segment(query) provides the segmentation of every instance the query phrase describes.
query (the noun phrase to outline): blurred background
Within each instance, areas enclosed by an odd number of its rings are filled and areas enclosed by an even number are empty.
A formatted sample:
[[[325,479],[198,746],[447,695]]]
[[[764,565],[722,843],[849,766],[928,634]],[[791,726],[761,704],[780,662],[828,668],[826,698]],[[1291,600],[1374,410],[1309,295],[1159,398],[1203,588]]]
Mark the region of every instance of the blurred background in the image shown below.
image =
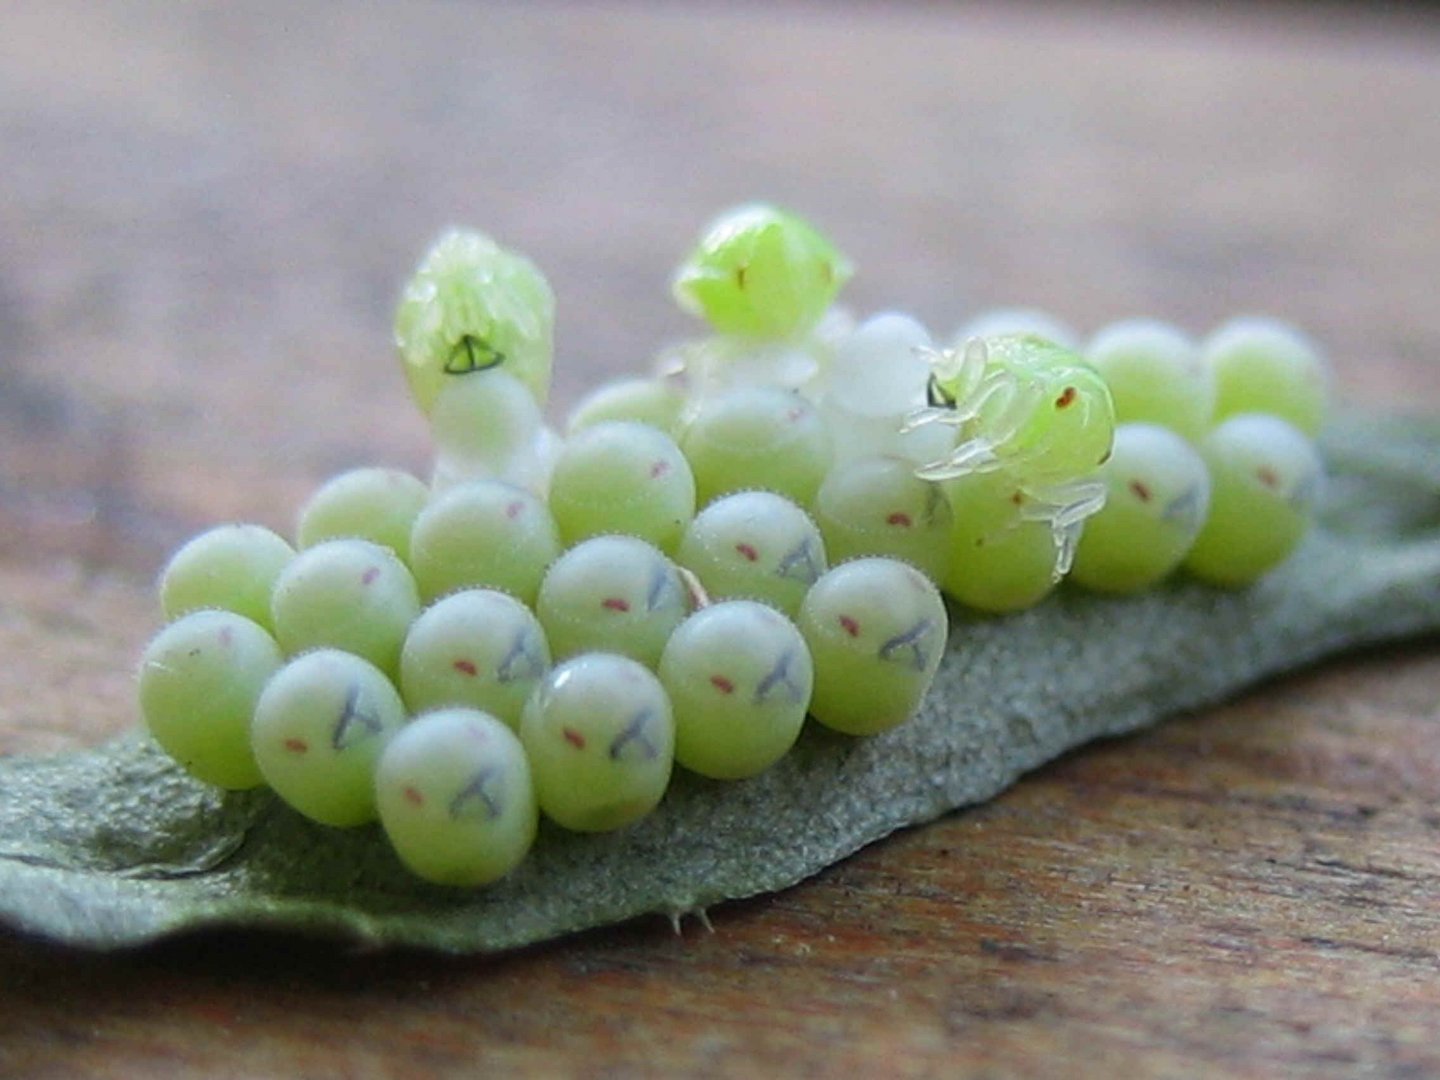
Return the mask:
[[[1088,333],[1112,318],[1148,313],[1199,332],[1240,311],[1270,312],[1305,326],[1333,355],[1343,397],[1385,407],[1434,407],[1440,346],[1440,19],[1429,10],[1290,5],[672,3],[93,3],[16,1],[0,8],[0,568],[70,563],[145,583],[179,540],[213,521],[244,518],[287,530],[301,499],[324,477],[351,464],[382,462],[425,471],[425,433],[393,359],[389,323],[398,287],[433,236],[449,223],[477,226],[537,260],[560,298],[554,414],[601,378],[646,366],[659,346],[693,329],[668,298],[668,275],[705,221],[732,202],[763,197],[794,209],[826,230],[859,267],[844,300],[860,313],[901,306],[945,335],[976,309],[999,304],[1039,305]]]

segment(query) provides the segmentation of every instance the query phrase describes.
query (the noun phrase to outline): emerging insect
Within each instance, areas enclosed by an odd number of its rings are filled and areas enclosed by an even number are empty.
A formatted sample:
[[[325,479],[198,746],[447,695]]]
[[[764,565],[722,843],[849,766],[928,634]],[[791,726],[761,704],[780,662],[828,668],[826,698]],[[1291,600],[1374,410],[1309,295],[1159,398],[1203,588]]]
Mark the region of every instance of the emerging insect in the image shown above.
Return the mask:
[[[1083,520],[1103,507],[1107,485],[1095,474],[1110,454],[1116,425],[1110,392],[1101,376],[1073,352],[1036,335],[1018,334],[968,340],[962,347],[930,352],[932,370],[927,388],[928,406],[909,415],[904,431],[937,422],[957,427],[960,435],[951,453],[916,470],[923,480],[950,480],[970,474],[1005,470],[1013,475],[1026,497],[1020,519],[1049,523],[1057,545],[1056,576],[1068,571]]]
[[[483,233],[455,229],[441,236],[429,250],[405,288],[395,315],[395,337],[414,398],[427,414],[449,379],[501,367],[523,382],[542,406],[548,394],[552,359],[554,297],[544,276],[526,258],[504,249]]]
[[[686,311],[705,317],[717,332],[746,338],[776,341],[801,337],[815,326],[852,273],[851,264],[823,235],[798,217],[766,204],[751,204],[732,209],[712,222],[675,276],[672,287],[675,298]]]

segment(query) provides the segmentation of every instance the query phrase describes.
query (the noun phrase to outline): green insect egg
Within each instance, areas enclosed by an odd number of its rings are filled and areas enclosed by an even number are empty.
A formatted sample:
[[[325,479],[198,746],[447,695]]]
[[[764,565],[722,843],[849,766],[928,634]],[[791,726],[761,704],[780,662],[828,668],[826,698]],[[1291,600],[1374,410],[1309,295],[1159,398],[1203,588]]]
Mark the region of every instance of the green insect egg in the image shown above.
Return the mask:
[[[1216,394],[1212,371],[1202,362],[1197,344],[1175,327],[1154,319],[1122,319],[1101,329],[1086,347],[1085,358],[1100,373],[1110,389],[1119,423],[1149,423],[1164,426],[1192,442],[1200,439],[1211,424]]]
[[[543,628],[530,609],[507,594],[487,589],[467,589],[445,596],[422,612],[409,629],[401,652],[399,687],[408,709],[414,714],[449,706],[473,708],[496,716],[514,728],[533,688],[550,668],[551,656]]]
[[[541,810],[563,828],[586,832],[608,831],[627,826],[650,812],[658,804],[669,782],[674,756],[674,724],[669,699],[659,681],[647,668],[626,657],[598,652],[578,656],[556,667],[542,682],[526,706],[519,733],[530,763]]]
[[[359,657],[334,649],[320,649],[292,660],[271,679],[257,701],[250,734],[255,758],[266,781],[291,807],[320,824],[347,828],[371,821],[377,816],[372,782],[375,765],[386,743],[406,723],[406,710],[398,693],[384,672]]]
[[[549,505],[564,543],[571,545],[602,534],[622,533],[638,537],[672,553],[696,509],[696,482],[690,464],[673,438],[649,424],[616,420],[587,427],[569,437],[555,461],[549,488]]]
[[[658,378],[628,378],[606,383],[584,396],[569,415],[566,431],[572,434],[600,423],[615,421],[630,421],[648,424],[671,436],[677,435],[686,400],[684,392],[669,380]]]
[[[1230,417],[1211,431],[1198,447],[1212,477],[1209,513],[1183,564],[1191,574],[1213,584],[1235,588],[1252,582],[1286,560],[1308,530],[1323,481],[1323,467],[1313,443],[1297,428],[1274,415],[1251,413]]]
[[[675,631],[662,656],[657,673],[670,698],[676,722],[676,760],[685,767],[710,778],[732,780],[753,776],[770,767],[788,751],[799,736],[813,688],[813,666],[807,645],[794,624],[770,607],[753,601],[733,600],[714,604],[695,613]]]
[[[1104,506],[1085,522],[1071,571],[1072,580],[1094,591],[1132,593],[1153,586],[1169,574],[1188,552],[1207,515],[1210,495],[1210,478],[1204,461],[1191,444],[1172,430],[1155,424],[1135,423],[1117,427],[1114,452],[1100,472],[1108,490]]]
[[[605,536],[588,539],[561,555],[548,570],[534,607],[556,657],[562,659],[586,652],[601,651],[621,654],[652,668],[656,664],[672,631],[689,613],[689,595],[674,564],[655,547],[633,536]]]
[[[1312,438],[1322,426],[1328,406],[1328,374],[1325,359],[1315,345],[1296,328],[1277,319],[1250,316],[1234,319],[1217,328],[1202,344],[1202,359],[1214,379],[1216,394],[1214,418],[1217,422],[1242,413],[1267,413],[1281,418]]]
[[[298,554],[276,581],[271,607],[276,637],[288,656],[319,647],[343,649],[369,660],[387,673],[395,673],[407,629],[422,609],[416,583],[410,572],[391,549],[364,539],[327,540]]]
[[[525,604],[533,604],[546,569],[562,550],[558,528],[546,503],[525,489],[497,480],[481,479],[459,483],[434,499],[417,517],[410,542],[411,566],[422,597],[427,603],[462,588],[490,588],[507,592]]]
[[[699,507],[731,492],[755,489],[770,490],[802,506],[809,506],[833,460],[832,438],[816,408],[800,394],[771,385],[733,387],[702,400],[681,436],[680,445],[693,470]]]
[[[949,564],[953,513],[941,485],[915,476],[913,464],[900,458],[882,455],[856,458],[836,466],[827,476],[816,497],[814,511],[830,560],[837,564],[862,556],[884,556],[905,561],[924,571],[933,581],[942,581]]]
[[[538,827],[538,809],[530,767],[519,739],[501,720],[477,710],[455,708],[435,711],[416,718],[388,743],[374,774],[375,799],[381,823],[397,856],[415,875],[437,884],[472,887],[495,882],[519,865],[533,845]]]
[[[932,680],[944,651],[948,629],[947,614],[937,588],[923,573],[904,563],[885,558],[863,558],[836,567],[819,580],[806,599],[799,616],[799,626],[814,662],[815,682],[810,711],[818,722],[849,735],[871,735],[893,728],[914,714]]]
[[[409,539],[414,521],[430,496],[429,488],[416,477],[397,469],[370,467],[347,471],[330,479],[311,496],[299,514],[296,537],[301,548],[310,548],[326,540],[350,538],[364,539],[389,548],[403,561],[408,559]]]
[[[295,550],[287,541],[266,527],[250,524],[232,524],[215,527],[192,538],[173,554],[160,576],[159,588],[162,611],[171,620],[193,611],[215,608],[240,614],[268,629],[273,629],[270,606],[271,593],[277,579],[295,557]]]
[[[247,789],[264,782],[250,745],[250,725],[256,702],[267,682],[284,662],[279,646],[265,629],[253,621],[230,611],[208,610],[185,615],[162,630],[146,648],[138,672],[139,706],[146,728],[158,744],[187,771],[204,782],[228,789]]]
[[[769,491],[746,491],[724,496],[709,504],[692,522],[677,553],[677,561],[696,576],[712,599],[750,599],[767,603],[792,619],[811,586],[827,568],[826,545],[813,519],[795,503]]]

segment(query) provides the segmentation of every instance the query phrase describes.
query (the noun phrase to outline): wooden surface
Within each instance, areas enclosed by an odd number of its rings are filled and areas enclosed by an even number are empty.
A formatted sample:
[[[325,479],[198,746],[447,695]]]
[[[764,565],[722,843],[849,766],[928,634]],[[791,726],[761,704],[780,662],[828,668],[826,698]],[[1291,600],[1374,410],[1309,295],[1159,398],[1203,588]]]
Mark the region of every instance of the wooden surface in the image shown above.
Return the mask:
[[[1433,16],[1352,16],[1330,9],[1132,11],[1113,7],[478,5],[57,4],[0,6],[0,751],[33,752],[83,747],[134,725],[130,665],[157,621],[149,580],[172,545],[213,521],[247,518],[285,529],[304,494],[335,469],[373,461],[424,469],[425,441],[386,343],[394,290],[434,231],[453,220],[482,226],[544,265],[561,299],[556,412],[601,377],[642,366],[655,346],[688,330],[663,293],[668,269],[706,216],[757,195],[795,206],[827,228],[861,268],[848,299],[861,311],[902,304],[944,331],[979,306],[1016,302],[1046,306],[1084,331],[1124,314],[1161,314],[1198,332],[1238,310],[1267,310],[1304,324],[1332,351],[1345,404],[1440,410],[1440,25]],[[490,961],[360,956],[275,937],[206,936],[128,955],[92,958],[0,936],[0,1076],[424,1076],[489,1068],[592,1075],[1439,1075],[1440,1065],[1440,656],[1432,641],[1326,664],[1209,713],[1067,757],[989,804],[879,844],[790,892],[712,910],[714,932],[647,921]]]

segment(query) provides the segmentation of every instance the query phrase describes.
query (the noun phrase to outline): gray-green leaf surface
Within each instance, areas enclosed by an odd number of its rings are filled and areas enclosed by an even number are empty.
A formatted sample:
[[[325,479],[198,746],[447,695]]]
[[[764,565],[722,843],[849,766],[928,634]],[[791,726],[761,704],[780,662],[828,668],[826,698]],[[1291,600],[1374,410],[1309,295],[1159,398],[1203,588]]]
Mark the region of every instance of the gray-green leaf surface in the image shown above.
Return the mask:
[[[1176,713],[1232,696],[1257,680],[1337,651],[1440,630],[1440,423],[1393,420],[1337,423],[1325,439],[1333,480],[1321,524],[1287,565],[1247,591],[1222,592],[1184,581],[1126,600],[1065,591],[1027,613],[993,620],[956,614],[947,657],[921,715],[887,735],[857,741],[810,728],[781,764],[753,780],[725,785],[680,773],[658,812],[631,829],[598,838],[546,829],[527,863],[502,883],[477,892],[428,887],[402,870],[376,827],[338,831],[307,823],[263,791],[224,795],[189,779],[139,735],[78,755],[0,761],[0,924],[73,945],[114,949],[201,927],[283,928],[340,937],[375,946],[415,946],[465,954],[507,949],[650,912],[672,915],[792,885],[882,836],[994,796],[1026,772],[1091,739],[1128,732]]]

